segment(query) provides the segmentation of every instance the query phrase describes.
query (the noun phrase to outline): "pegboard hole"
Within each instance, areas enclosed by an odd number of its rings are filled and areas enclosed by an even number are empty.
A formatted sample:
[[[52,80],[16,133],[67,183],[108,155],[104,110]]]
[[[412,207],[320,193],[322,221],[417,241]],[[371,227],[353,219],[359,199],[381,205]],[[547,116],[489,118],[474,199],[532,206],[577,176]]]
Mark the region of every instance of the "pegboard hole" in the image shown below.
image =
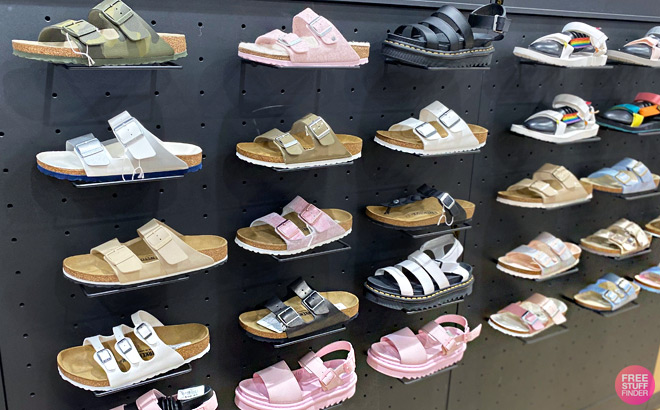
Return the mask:
[[[106,97],[110,97],[111,95],[112,94],[108,91],[106,91],[105,94]]]
[[[200,95],[204,96],[203,95],[205,94],[204,90],[200,90]]]
[[[66,231],[64,232],[65,236],[69,236],[70,235],[70,231]]]
[[[202,123],[200,124],[201,128],[205,128],[205,123]]]
[[[57,98],[58,94],[56,93],[52,93],[52,97],[55,98]]]
[[[60,134],[61,132],[61,130],[60,129],[56,129],[55,132],[56,134]]]
[[[155,91],[154,94],[155,96],[159,96],[160,92],[159,94],[159,91]]]
[[[51,22],[51,17],[49,16],[45,16],[45,21],[49,22],[50,20]]]
[[[283,94],[285,93],[285,89],[281,89],[280,93],[281,91],[281,94]]]
[[[204,61],[204,57],[200,56],[199,59],[200,62],[203,62]]]
[[[202,22],[198,22],[198,27],[203,27],[203,23]]]
[[[7,208],[13,208],[13,204],[9,203],[8,205],[7,203]]]
[[[242,29],[245,29],[246,27],[245,23],[244,25],[243,23],[241,26]]]

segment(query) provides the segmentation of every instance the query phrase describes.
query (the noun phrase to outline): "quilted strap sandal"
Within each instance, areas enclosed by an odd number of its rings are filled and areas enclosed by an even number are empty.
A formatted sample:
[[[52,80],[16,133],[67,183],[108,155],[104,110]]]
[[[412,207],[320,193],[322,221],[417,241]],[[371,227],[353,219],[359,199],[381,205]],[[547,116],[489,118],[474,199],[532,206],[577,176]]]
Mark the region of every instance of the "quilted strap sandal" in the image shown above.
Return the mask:
[[[660,95],[646,92],[641,92],[636,95],[634,102],[630,103],[616,105],[604,112],[597,114],[597,123],[602,126],[619,131],[637,134],[660,131],[660,109],[658,106],[660,103]]]
[[[565,303],[555,298],[549,298],[537,293],[535,293],[524,301],[511,304],[506,307],[495,314],[491,315],[488,321],[489,325],[495,329],[507,335],[524,338],[532,337],[542,332],[553,325],[559,325],[566,322],[566,317],[567,307]]]
[[[462,316],[449,314],[441,316],[421,328],[417,334],[407,327],[381,338],[379,342],[372,344],[367,353],[367,363],[375,370],[388,376],[403,379],[416,379],[427,376],[456,363],[462,359],[468,343],[478,337],[481,331],[481,325],[477,326],[474,330],[470,330],[467,320]],[[462,328],[442,325],[458,325]]]
[[[208,235],[182,235],[158,220],[154,219],[137,229],[138,237],[124,243],[115,238],[92,249],[89,254],[68,257],[63,262],[63,272],[66,277],[78,283],[95,286],[122,286],[139,284],[196,271],[207,269],[220,264],[227,260],[227,242],[223,237]]]
[[[553,208],[584,203],[592,199],[592,188],[591,184],[581,182],[569,171],[564,167],[547,163],[534,173],[531,179],[527,178],[507,188],[507,190],[498,192],[497,201],[509,205],[531,208]]]
[[[388,58],[409,64],[426,68],[447,67],[465,67],[486,66],[490,64],[494,50],[492,42],[502,40],[512,21],[506,17],[506,10],[503,5],[503,0],[496,0],[473,11],[466,19],[461,12],[454,7],[446,5],[441,7],[429,17],[416,24],[408,24],[399,26],[393,33],[388,34],[387,38],[383,43],[382,53]]]
[[[310,287],[303,279],[298,279],[288,287],[294,296],[283,302],[277,296],[264,303],[265,309],[242,313],[239,317],[240,324],[250,337],[261,341],[276,342],[285,342],[301,337],[314,335],[338,328],[357,317],[359,308],[359,299],[351,293],[339,291],[325,292],[318,292]]]
[[[596,122],[594,109],[592,105],[581,98],[570,94],[560,94],[555,97],[552,104],[553,109],[540,111],[526,119],[523,124],[514,124],[510,127],[512,132],[543,141],[560,144],[576,141],[596,136],[599,128]]]
[[[350,162],[361,157],[362,140],[356,136],[341,134],[335,134],[331,127],[320,117],[314,114],[309,114],[294,123],[291,130],[287,132],[283,132],[277,129],[273,129],[255,138],[254,142],[248,143],[238,143],[236,147],[236,153],[239,158],[250,163],[275,168],[282,168],[291,169],[314,166],[326,166]]]
[[[634,276],[634,283],[642,289],[655,293],[660,293],[660,267],[656,266],[646,270],[639,274]]]
[[[346,341],[337,341],[326,346],[317,352],[309,352],[298,361],[301,368],[291,371],[286,362],[281,361],[265,369],[255,373],[253,378],[241,381],[235,391],[235,403],[240,410],[271,410],[275,409],[284,410],[319,410],[342,402],[354,396],[357,380],[357,376],[355,372],[355,355],[352,345]],[[321,357],[337,351],[344,351],[348,352],[346,359],[339,359],[323,361]]]
[[[657,217],[645,225],[645,230],[651,235],[655,237],[660,237],[660,216]]]
[[[585,238],[581,239],[581,245],[584,250],[599,255],[613,257],[619,257],[638,253],[650,247],[652,237],[641,229],[637,224],[625,219],[621,219],[610,226],[606,229],[602,229],[591,235]]]
[[[368,300],[391,309],[410,311],[416,311],[434,308],[453,301],[460,300],[471,293],[474,280],[472,274],[472,266],[458,261],[464,249],[461,244],[453,235],[448,234],[424,243],[420,249],[414,252],[405,260],[393,266],[378,269],[373,276],[368,277],[365,283],[365,295]]]
[[[244,59],[268,65],[287,67],[335,67],[342,66],[347,67],[367,64],[370,46],[368,42],[348,42],[335,26],[326,18],[318,15],[308,7],[293,18],[292,33],[285,33],[277,28],[257,38],[255,43],[241,42],[238,47],[238,56]]]
[[[564,242],[547,232],[543,232],[528,244],[520,246],[507,253],[505,256],[498,258],[497,269],[514,276],[530,279],[535,279],[548,278],[558,275],[571,269],[578,265],[581,252],[581,248],[574,244],[568,242]]]
[[[187,56],[185,35],[156,33],[147,22],[121,0],[105,0],[93,8],[89,13],[88,20],[69,20],[48,26],[41,31],[37,41],[12,40],[14,55],[26,58],[60,64],[82,64],[92,66],[145,64],[163,63]]]
[[[130,316],[135,328],[122,325],[113,327],[113,336],[96,336],[85,339],[83,345],[61,351],[57,357],[58,369],[62,378],[75,386],[86,390],[99,391],[106,391],[132,385],[175,369],[205,355],[210,349],[209,331],[206,326],[199,324],[188,324],[172,326],[165,326],[150,314],[144,311],[139,311]]]
[[[628,43],[619,50],[608,50],[608,59],[624,63],[652,67],[660,67],[660,26],[656,26],[649,30],[644,37]]]
[[[485,145],[488,134],[488,130],[477,125],[468,124],[455,112],[438,101],[435,101],[420,111],[419,119],[409,118],[391,126],[388,131],[378,131],[374,142],[391,149],[413,154],[426,155],[438,155],[475,150]]]
[[[258,253],[273,255],[290,255],[304,252],[311,249],[341,239],[352,232],[352,215],[346,211],[335,209],[320,209],[297,195],[284,209],[282,214],[272,213],[256,220],[249,227],[238,229],[235,242],[243,248]]]
[[[631,282],[612,273],[608,273],[601,278],[594,284],[589,285],[576,294],[574,297],[575,302],[586,308],[598,311],[614,311],[631,302],[636,299],[640,291],[640,287],[636,284]]]
[[[604,168],[580,180],[592,184],[594,190],[605,192],[628,194],[656,190],[660,181],[660,176],[651,173],[649,169],[642,162],[629,158],[625,158],[610,168]]]
[[[217,398],[215,392],[208,386],[196,386],[185,389],[179,390],[177,394],[173,396],[165,396],[157,390],[152,390],[139,397],[134,404],[122,405],[111,410],[212,410],[216,410],[218,406]]]

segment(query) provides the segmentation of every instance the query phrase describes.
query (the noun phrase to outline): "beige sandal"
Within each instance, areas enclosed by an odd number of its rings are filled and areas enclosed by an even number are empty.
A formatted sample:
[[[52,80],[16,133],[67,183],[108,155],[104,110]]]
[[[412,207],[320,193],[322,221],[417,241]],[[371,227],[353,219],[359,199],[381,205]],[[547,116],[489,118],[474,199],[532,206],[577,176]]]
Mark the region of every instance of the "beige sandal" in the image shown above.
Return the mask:
[[[594,254],[611,257],[619,257],[637,253],[642,251],[650,247],[652,236],[644,231],[635,223],[625,219],[621,219],[610,226],[606,229],[602,229],[591,235],[580,240],[582,248]]]
[[[564,242],[547,232],[543,232],[528,244],[520,246],[509,252],[505,256],[498,258],[497,269],[514,276],[530,279],[548,278],[558,275],[571,269],[578,265],[581,252],[581,248],[574,244],[568,242]]]
[[[647,232],[656,237],[660,237],[660,216],[657,217],[645,225],[645,228]]]

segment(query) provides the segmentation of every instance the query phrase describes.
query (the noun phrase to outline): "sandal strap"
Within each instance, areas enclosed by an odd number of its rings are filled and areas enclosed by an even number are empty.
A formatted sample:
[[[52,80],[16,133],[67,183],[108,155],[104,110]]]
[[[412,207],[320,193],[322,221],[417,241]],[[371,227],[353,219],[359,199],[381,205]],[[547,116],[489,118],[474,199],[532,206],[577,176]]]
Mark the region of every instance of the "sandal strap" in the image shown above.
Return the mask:
[[[617,184],[621,185],[623,193],[635,192],[636,188],[640,181],[633,175],[625,170],[612,168],[604,168],[593,173],[588,176],[589,179],[593,179],[605,177],[609,177]]]
[[[66,150],[74,152],[81,162],[84,168],[106,166],[110,164],[111,160],[111,156],[103,144],[91,133],[71,139],[66,142]]]
[[[537,332],[545,328],[547,326],[532,312],[527,310],[521,306],[520,302],[512,303],[497,313],[502,313],[507,312],[512,314],[520,318],[523,323],[532,331]]]
[[[448,354],[456,350],[466,343],[475,339],[479,336],[481,329],[481,324],[471,332],[465,317],[459,315],[449,314],[441,316],[433,321],[429,322],[420,329],[419,333],[425,333],[442,345],[444,353]],[[464,328],[458,335],[454,335],[441,325],[450,323],[459,325]]]
[[[331,308],[334,308],[334,305],[324,298],[320,293],[313,289],[301,278],[299,278],[290,285],[289,287],[301,300],[303,306],[314,316],[325,315],[331,312]]]
[[[316,38],[326,45],[332,45],[338,43],[348,43],[343,36],[335,26],[327,19],[319,15],[309,8],[307,8],[293,17],[293,26],[292,31],[301,37],[311,36]]]
[[[93,8],[92,13],[96,12],[102,14],[108,22],[117,27],[126,37],[132,41],[137,41],[153,37],[157,38],[159,37],[142,18],[121,0],[105,0]]]
[[[445,36],[449,46],[448,51],[456,51],[462,49],[462,42],[461,38],[454,27],[442,19],[436,16],[430,16],[419,22],[419,26],[423,27],[426,29],[421,29],[427,39],[426,44],[426,48],[437,50],[441,43],[441,35]],[[428,34],[426,30],[430,31],[433,34]],[[409,25],[416,27],[417,25]],[[411,38],[413,38],[412,33],[411,34]]]
[[[271,213],[256,220],[251,223],[251,227],[267,224],[274,228],[275,231],[278,235],[287,245],[287,250],[291,250],[300,249],[308,246],[312,239],[313,239],[311,235],[306,236],[294,222],[285,218],[281,215],[276,213]]]
[[[264,304],[267,309],[275,315],[275,317],[285,328],[281,330],[286,332],[286,329],[293,328],[305,325],[305,321],[301,317],[295,309],[285,304],[278,297],[273,297]]]
[[[283,47],[290,55],[292,52],[296,54],[303,54],[309,52],[309,44],[301,39],[296,33],[285,33],[279,29],[275,29],[265,34],[260,36],[256,39],[255,44],[260,45],[274,45],[276,44]]]
[[[355,359],[353,347],[349,342],[343,341],[338,341],[327,345],[317,352],[309,352],[299,360],[299,365],[318,378],[323,391],[328,391],[345,384],[341,377],[342,374],[351,374],[355,369]],[[347,359],[338,367],[333,369],[326,366],[321,357],[340,350],[343,351],[348,351]]]
[[[436,197],[443,207],[444,211],[452,216],[452,221],[448,223],[446,215],[444,215],[444,224],[451,225],[455,222],[465,221],[467,218],[467,214],[464,208],[448,193],[440,191],[425,184],[424,184],[416,190],[418,192],[426,197]],[[443,218],[440,218],[437,224],[441,224]]]
[[[283,215],[294,212],[301,218],[312,231],[312,236],[318,239],[320,235],[327,239],[340,235],[346,231],[329,215],[314,205],[309,203],[300,196],[296,196],[291,202],[284,207]]]
[[[122,274],[129,274],[138,272],[143,269],[143,263],[128,247],[124,245],[115,238],[96,247],[91,250],[90,254],[101,254],[103,258],[111,267],[120,279],[122,278]]]
[[[404,269],[413,275],[417,281],[422,287],[424,295],[429,295],[435,291],[435,287],[433,279],[420,265],[410,260],[405,260],[393,266],[395,269],[399,269],[402,273]]]
[[[514,191],[524,189],[528,189],[533,192],[539,195],[543,198],[551,198],[557,196],[559,192],[548,183],[544,181],[526,178],[506,189],[509,191]]]
[[[406,327],[383,337],[380,340],[389,344],[395,348],[399,354],[400,359],[402,364],[409,365],[417,365],[426,363],[428,359],[427,356],[426,349],[417,336],[413,331]]]
[[[586,121],[591,121],[594,117],[594,109],[591,105],[581,98],[577,96],[569,94],[558,94],[554,99],[552,104],[553,108],[558,109],[567,106],[576,110],[579,117]]]
[[[621,290],[630,297],[637,295],[635,289],[631,282],[626,279],[612,273],[607,273],[601,278],[608,281],[613,283]]]
[[[597,238],[602,239],[608,243],[617,246],[620,250],[622,255],[630,253],[637,250],[638,246],[635,240],[631,235],[618,233],[606,229],[602,229],[591,235],[586,239],[593,238]]]
[[[450,109],[440,102],[436,100],[421,110],[419,116],[419,120],[427,122],[438,122],[442,127],[448,133],[448,137],[456,138],[474,136],[468,125],[455,111]]]
[[[539,265],[542,271],[542,274],[549,270],[551,268],[559,263],[559,259],[554,258],[544,252],[540,250],[527,245],[522,245],[517,247],[511,251],[507,253],[508,256],[512,256],[516,254],[521,254],[526,256],[530,258]]]
[[[550,322],[557,324],[561,324],[567,321],[564,315],[559,309],[556,304],[549,298],[539,293],[535,293],[526,300],[528,302],[533,303],[541,307],[545,313],[549,316]],[[547,327],[548,324],[544,325]]]
[[[266,389],[268,396],[268,401],[273,404],[287,404],[300,402],[302,399],[302,391],[298,381],[284,360],[257,372],[252,377],[261,380]]]
[[[501,38],[503,33],[508,32],[511,22],[511,21],[506,15],[506,9],[503,5],[504,0],[494,0],[487,4],[482,6],[473,11],[468,17],[468,21],[472,28],[479,28],[492,31],[501,35],[493,39],[495,40]]]
[[[153,157],[157,154],[145,136],[142,126],[138,120],[133,117],[126,111],[125,111],[107,121],[117,139],[134,158],[139,160]]]
[[[631,221],[625,219],[621,219],[610,226],[610,227],[607,229],[616,233],[622,233],[629,236],[633,238],[636,243],[641,247],[645,248],[651,243],[646,233],[635,223]]]
[[[300,156],[304,151],[304,149],[298,140],[288,132],[283,132],[278,129],[273,129],[254,138],[254,142],[261,142],[265,141],[274,143],[282,153],[286,163],[287,156]]]
[[[651,49],[651,53],[650,60],[652,61],[656,61],[660,59],[660,49],[659,45],[660,41],[657,37],[651,36],[647,35],[647,36],[627,43],[624,47],[627,47],[633,45],[647,45]]]
[[[562,261],[573,260],[575,259],[573,255],[570,251],[568,247],[563,241],[551,234],[547,232],[543,232],[535,238],[532,242],[538,241],[546,245],[552,249],[552,250]]]
[[[660,105],[660,95],[653,93],[645,92],[641,92],[636,95],[634,101],[640,101],[649,102],[656,105]]]
[[[137,399],[135,404],[138,410],[160,410],[159,399],[166,397],[161,393],[157,390],[154,389],[144,394]],[[125,410],[123,406],[120,410]]]
[[[414,290],[410,281],[405,274],[395,267],[390,266],[390,267],[379,268],[375,273],[375,276],[383,276],[388,273],[396,281],[399,288],[400,294],[403,296],[410,297],[414,296]]]
[[[38,41],[43,42],[62,41],[66,41],[67,37],[72,40],[83,50],[88,46],[97,46],[107,42],[106,38],[101,34],[97,27],[84,20],[74,20],[70,19],[65,21],[51,25],[43,29],[39,34]],[[80,47],[81,44],[85,47]]]
[[[452,6],[444,5],[439,8],[432,16],[439,18],[446,22],[448,24],[463,37],[464,49],[472,49],[474,46],[474,36],[471,25],[459,10]]]
[[[152,250],[159,260],[171,265],[179,264],[189,259],[189,253],[199,253],[179,239],[179,235],[166,225],[153,218],[151,221],[137,229],[139,235],[151,250]]]
[[[608,38],[602,31],[594,27],[584,23],[578,22],[573,22],[566,24],[562,30],[564,32],[577,32],[586,34],[589,38],[593,47],[596,49],[595,55],[602,55],[607,51],[606,42]]]
[[[545,164],[533,174],[533,180],[557,180],[565,189],[573,189],[581,187],[580,181],[569,171],[564,167],[551,164]]]
[[[432,259],[426,254],[422,251],[418,250],[409,255],[408,259],[422,267],[424,270],[433,280],[438,286],[439,289],[442,289],[451,286],[445,274],[440,267],[437,262]]]

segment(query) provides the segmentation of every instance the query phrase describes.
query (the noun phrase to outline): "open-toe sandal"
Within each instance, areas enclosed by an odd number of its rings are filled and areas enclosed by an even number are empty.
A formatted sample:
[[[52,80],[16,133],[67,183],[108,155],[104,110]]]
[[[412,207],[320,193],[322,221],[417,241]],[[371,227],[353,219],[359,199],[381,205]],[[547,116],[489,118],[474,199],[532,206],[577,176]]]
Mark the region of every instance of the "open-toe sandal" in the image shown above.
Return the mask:
[[[585,178],[581,178],[581,181],[591,184],[595,190],[604,192],[630,194],[656,190],[660,181],[660,176],[651,173],[649,169],[641,162],[631,158],[625,158],[610,168],[604,168],[591,174]]]
[[[617,310],[636,299],[641,289],[638,285],[616,275],[612,273],[608,273],[601,278],[597,280],[595,284],[592,284],[579,291],[574,297],[576,303],[586,308],[598,311],[613,311]]]
[[[660,267],[656,266],[644,271],[634,277],[634,283],[642,289],[655,293],[660,293]]]
[[[541,294],[535,293],[524,301],[513,303],[509,305],[495,314],[491,315],[488,321],[489,325],[495,329],[505,334],[516,337],[526,338],[534,336],[555,325],[560,325],[566,322],[567,305],[563,302],[554,298],[549,298]]]
[[[649,67],[660,67],[660,26],[656,26],[649,30],[644,37],[628,43],[619,50],[608,50],[608,59],[627,64],[646,66]]]
[[[645,225],[645,230],[651,235],[655,237],[660,237],[660,215]]]
[[[658,106],[660,103],[660,95],[647,92],[642,92],[637,94],[633,102],[616,105],[604,112],[600,112],[597,116],[597,123],[601,126],[623,132],[638,134],[660,131],[660,109]]]
[[[581,249],[578,245],[560,240],[551,234],[544,231],[527,245],[522,245],[514,249],[498,259],[497,268],[502,271],[511,275],[528,279],[543,279],[552,277],[567,271],[578,265],[581,253]]]
[[[218,406],[217,398],[215,393],[210,386],[201,385],[179,390],[176,395],[170,396],[166,396],[157,390],[152,390],[139,397],[134,404],[122,405],[111,410],[159,410],[163,409],[182,410],[216,410]]]
[[[652,236],[644,231],[635,223],[625,219],[621,219],[605,229],[601,229],[585,238],[581,239],[581,246],[585,251],[599,255],[611,257],[620,257],[638,253],[650,247]]]

